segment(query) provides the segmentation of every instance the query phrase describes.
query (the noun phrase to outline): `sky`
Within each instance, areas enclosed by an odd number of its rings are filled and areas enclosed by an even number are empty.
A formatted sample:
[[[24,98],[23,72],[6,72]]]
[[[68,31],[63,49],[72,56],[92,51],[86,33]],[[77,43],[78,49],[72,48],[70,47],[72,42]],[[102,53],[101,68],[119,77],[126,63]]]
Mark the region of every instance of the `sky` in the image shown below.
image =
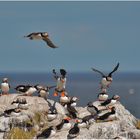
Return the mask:
[[[120,65],[119,72],[140,72],[140,4],[139,0],[134,2],[130,1],[121,2],[123,1],[88,1],[90,2],[82,1],[60,1],[30,1],[32,2],[26,1],[21,2],[19,1],[0,1],[0,68],[0,72],[51,72],[53,68],[58,69],[63,68],[71,72],[90,72],[92,67],[96,68],[102,71],[110,71],[120,61]],[[33,32],[48,32],[50,38],[58,48],[54,49],[49,48],[44,41],[38,40],[30,40],[23,37],[26,35]]]

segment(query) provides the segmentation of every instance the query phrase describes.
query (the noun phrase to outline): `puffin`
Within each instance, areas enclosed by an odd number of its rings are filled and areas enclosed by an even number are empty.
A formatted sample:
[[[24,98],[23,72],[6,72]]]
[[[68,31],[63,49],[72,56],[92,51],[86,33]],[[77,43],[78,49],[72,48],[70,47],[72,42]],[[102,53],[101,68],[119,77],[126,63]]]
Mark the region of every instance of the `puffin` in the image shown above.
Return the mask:
[[[13,108],[11,109],[5,110],[4,112],[4,116],[8,117],[12,115],[15,116],[19,116],[21,113],[21,109],[17,108]]]
[[[76,120],[76,122],[72,128],[68,131],[67,139],[71,139],[75,138],[79,135],[80,131],[80,129],[78,125],[79,121],[80,120]]]
[[[118,95],[113,95],[113,97],[111,98],[106,100],[105,102],[101,103],[101,106],[108,106],[106,107],[114,105],[120,98]]]
[[[70,118],[68,117],[64,119],[62,119],[61,123],[56,126],[56,130],[58,131],[65,130],[69,130],[71,128],[72,124],[69,122]]]
[[[102,102],[106,101],[108,98],[108,94],[106,92],[102,92],[97,95],[99,96],[97,96],[99,101]]]
[[[3,78],[1,85],[1,89],[2,95],[4,94],[8,94],[10,89],[10,86],[8,82],[8,78]]]
[[[58,92],[59,94],[60,92],[61,96],[65,96],[66,80],[67,81],[66,75],[67,73],[65,69],[60,69],[60,72],[61,76],[58,76],[58,75],[55,70],[54,68],[53,71],[52,71],[54,75],[55,80],[56,78],[57,84],[53,95],[56,96],[58,96]]]
[[[49,110],[47,116],[48,121],[50,121],[54,120],[57,116],[58,113],[55,106],[56,104],[56,102],[53,103],[53,105],[47,100],[49,106]]]
[[[49,86],[45,87],[40,85],[37,85],[35,86],[37,90],[39,95],[37,96],[44,98],[46,101],[47,99],[49,94],[49,90],[57,86]]]
[[[96,120],[95,115],[88,115],[79,120],[78,127],[81,128],[85,128],[89,129],[90,125],[91,124],[96,121],[95,120],[95,118]]]
[[[66,91],[64,96],[60,96],[60,97],[59,101],[61,105],[65,107],[70,101],[71,99],[70,95],[69,97],[67,92]]]
[[[90,115],[95,115],[95,116],[100,113],[100,112],[97,107],[96,108],[93,104],[93,102],[89,102],[87,105],[87,110],[92,114]]]
[[[20,93],[26,93],[23,95],[31,96],[33,96],[31,95],[37,91],[37,90],[36,86],[26,85],[19,85],[15,88],[17,92],[18,91]]]
[[[49,34],[47,32],[34,32],[29,34],[25,36],[23,36],[29,38],[31,40],[42,40],[46,42],[48,47],[53,48],[54,49],[59,47],[55,45],[54,44],[51,40],[50,41]]]
[[[102,92],[106,92],[106,89],[109,88],[109,87],[113,80],[112,75],[114,72],[118,70],[119,64],[118,62],[117,64],[113,70],[107,75],[106,75],[102,72],[94,68],[92,68],[93,71],[98,73],[101,74],[102,78],[100,83],[101,85],[101,90]]]
[[[35,138],[39,139],[43,139],[41,138],[45,139],[49,138],[55,135],[56,133],[56,128],[52,126],[50,126],[50,127],[44,130],[41,134],[37,135],[38,136]]]
[[[77,117],[77,113],[78,113],[76,109],[75,109],[77,102],[76,104],[77,98],[78,97],[72,97],[70,101],[67,105],[67,110],[71,118],[72,117],[74,119],[78,118]]]
[[[96,119],[101,120],[110,121],[115,119],[116,117],[115,112],[116,114],[116,108],[115,107],[111,107],[110,111],[111,109],[111,111],[106,113],[101,116],[97,116],[99,117]]]

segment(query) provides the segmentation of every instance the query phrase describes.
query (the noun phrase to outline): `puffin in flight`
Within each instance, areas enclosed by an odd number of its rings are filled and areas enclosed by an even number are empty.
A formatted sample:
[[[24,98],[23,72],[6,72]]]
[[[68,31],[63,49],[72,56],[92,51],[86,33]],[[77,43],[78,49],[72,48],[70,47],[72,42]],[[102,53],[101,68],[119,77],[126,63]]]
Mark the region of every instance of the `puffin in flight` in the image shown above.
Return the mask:
[[[59,48],[55,45],[54,45],[52,41],[51,41],[47,32],[35,32],[31,33],[26,36],[23,36],[29,38],[31,40],[42,40],[46,42],[48,46],[48,47],[53,48]]]
[[[106,89],[110,87],[109,86],[112,82],[113,80],[112,75],[116,70],[117,72],[117,70],[119,66],[119,62],[112,71],[107,75],[106,75],[100,71],[94,68],[91,69],[95,72],[96,72],[100,73],[102,77],[102,79],[100,83],[101,85],[101,90],[102,92],[106,92]]]

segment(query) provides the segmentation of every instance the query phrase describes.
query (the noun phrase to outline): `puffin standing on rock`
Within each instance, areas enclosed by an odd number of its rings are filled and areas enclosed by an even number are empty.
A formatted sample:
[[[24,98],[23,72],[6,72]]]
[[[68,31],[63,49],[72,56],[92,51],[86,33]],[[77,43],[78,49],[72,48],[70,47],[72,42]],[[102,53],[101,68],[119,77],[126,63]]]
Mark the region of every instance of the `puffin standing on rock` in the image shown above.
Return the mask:
[[[102,92],[97,95],[99,96],[97,96],[99,101],[102,102],[106,101],[108,98],[108,94],[106,92]]]
[[[47,117],[48,121],[52,121],[53,120],[57,117],[58,113],[55,106],[56,104],[56,102],[53,103],[53,105],[47,100],[49,107],[50,107],[48,112]]]
[[[47,32],[32,32],[34,33],[30,33],[29,35],[23,37],[26,37],[30,39],[31,40],[42,40],[46,42],[48,46],[48,47],[53,48],[59,48],[57,46],[53,44],[53,43],[49,38],[49,36]]]
[[[116,114],[116,108],[115,107],[111,107],[110,111],[111,109],[111,111],[104,114],[103,115],[98,117],[97,120],[111,121],[115,120],[116,118],[115,112]]]
[[[67,105],[67,110],[69,114],[69,116],[73,118],[74,119],[78,118],[77,117],[77,113],[78,113],[76,109],[75,108],[77,104],[76,102],[78,98],[76,97],[72,97],[70,101]]]
[[[93,105],[93,102],[89,102],[87,105],[87,109],[91,114],[92,115],[96,116],[96,114],[97,116],[99,112],[100,114],[100,112],[97,107]]]
[[[78,126],[79,120],[76,120],[76,122],[73,127],[69,130],[67,137],[68,139],[72,139],[77,137],[78,136],[80,132],[80,128]]]
[[[19,93],[23,93],[23,95],[32,96],[32,94],[36,92],[37,90],[36,86],[26,85],[19,85],[15,88]]]
[[[9,94],[10,86],[8,82],[8,78],[3,78],[1,85],[1,93],[2,95],[7,94]]]
[[[120,96],[116,95],[115,95],[111,98],[106,100],[105,102],[101,103],[101,106],[107,106],[105,107],[113,106],[116,102],[117,104],[117,102],[120,98]]]
[[[64,119],[63,119],[61,123],[60,124],[56,126],[57,131],[65,130],[69,130],[70,129],[72,125],[69,121],[70,120],[72,120],[68,117]]]
[[[40,139],[46,139],[51,137],[55,135],[56,133],[56,128],[52,126],[50,126],[50,127],[44,130],[41,134],[37,135],[37,137],[35,138]]]
[[[108,75],[103,75],[105,74],[100,71],[94,68],[91,69],[95,72],[99,72],[97,73],[101,74],[102,78],[101,83],[100,81],[101,86],[101,90],[102,92],[106,92],[106,89],[109,88],[109,87],[113,80],[112,75],[116,70],[117,72],[117,70],[119,66],[119,62],[115,67]]]

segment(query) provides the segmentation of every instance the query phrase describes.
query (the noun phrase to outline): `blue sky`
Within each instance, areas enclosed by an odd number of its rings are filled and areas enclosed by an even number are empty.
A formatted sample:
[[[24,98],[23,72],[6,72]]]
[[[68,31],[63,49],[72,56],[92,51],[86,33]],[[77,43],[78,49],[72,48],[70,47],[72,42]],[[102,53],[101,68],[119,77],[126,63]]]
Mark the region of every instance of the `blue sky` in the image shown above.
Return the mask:
[[[87,2],[78,2],[74,1],[68,2],[65,1],[61,2],[51,2],[47,1],[39,2],[40,1],[32,2],[25,1],[23,2],[18,1],[16,2],[4,2],[0,1],[0,32],[1,30],[0,39],[0,71],[29,72],[50,72],[53,68],[57,69],[64,68],[68,71],[83,72],[91,71],[91,67],[94,67],[104,71],[109,71],[120,61],[120,72],[133,72],[140,71],[140,2],[130,2],[132,1],[124,2],[119,1],[101,2],[102,1],[97,2],[93,1]],[[22,37],[30,32],[46,31],[50,34],[50,39],[60,48],[56,49],[47,48],[44,41],[32,41]]]

